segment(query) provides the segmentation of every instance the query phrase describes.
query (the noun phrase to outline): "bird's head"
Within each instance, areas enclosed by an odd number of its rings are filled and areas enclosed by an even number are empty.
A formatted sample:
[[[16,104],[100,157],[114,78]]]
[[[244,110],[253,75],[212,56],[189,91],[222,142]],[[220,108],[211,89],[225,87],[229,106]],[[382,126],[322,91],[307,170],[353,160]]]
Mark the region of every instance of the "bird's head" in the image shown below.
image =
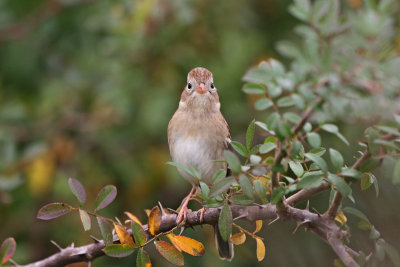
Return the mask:
[[[210,111],[214,111],[219,110],[220,106],[219,99],[216,88],[214,84],[213,77],[211,72],[205,68],[199,67],[192,69],[188,74],[187,79],[187,83],[181,95],[180,108],[186,108],[196,110]]]

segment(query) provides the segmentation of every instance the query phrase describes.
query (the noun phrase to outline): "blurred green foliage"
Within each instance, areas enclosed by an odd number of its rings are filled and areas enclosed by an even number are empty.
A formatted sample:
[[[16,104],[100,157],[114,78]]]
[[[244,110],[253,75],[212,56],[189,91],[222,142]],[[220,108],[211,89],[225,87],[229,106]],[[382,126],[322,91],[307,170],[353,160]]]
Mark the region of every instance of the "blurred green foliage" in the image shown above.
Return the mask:
[[[279,58],[278,51],[297,60],[299,75],[318,75],[331,66],[326,64],[332,61],[317,57],[312,58],[320,69],[312,69],[293,46],[281,42],[276,51],[275,44],[282,39],[291,39],[293,43],[306,48],[314,55],[312,41],[319,38],[303,27],[294,28],[304,39],[293,35],[293,29],[299,22],[287,12],[289,1],[212,1],[150,0],[144,1],[122,0],[59,0],[25,1],[2,0],[0,6],[0,240],[13,235],[17,241],[17,262],[23,263],[42,258],[57,250],[48,242],[55,239],[62,247],[74,242],[79,245],[91,242],[88,234],[82,232],[78,216],[43,223],[35,219],[37,209],[55,199],[72,203],[73,195],[68,191],[67,177],[77,177],[85,186],[92,205],[99,189],[107,184],[115,184],[119,190],[117,200],[103,213],[111,217],[128,210],[144,216],[143,209],[151,207],[159,200],[166,206],[177,207],[189,187],[172,167],[165,164],[169,159],[166,134],[167,124],[178,104],[180,93],[185,84],[187,72],[195,66],[204,66],[211,70],[218,88],[223,112],[230,126],[234,140],[243,140],[248,122],[257,115],[248,107],[258,99],[243,95],[241,78],[249,67],[271,57]],[[341,64],[349,69],[358,63],[366,67],[360,78],[377,78],[381,81],[399,71],[399,66],[390,61],[377,70],[372,62],[388,55],[374,54],[369,45],[376,45],[376,51],[400,51],[400,38],[395,39],[399,31],[398,11],[394,8],[387,21],[380,21],[376,14],[359,11],[373,1],[344,0],[340,8],[353,13],[355,38],[340,40],[329,49],[342,50]],[[289,266],[330,265],[334,253],[313,236],[301,233],[292,236],[288,234],[289,225],[273,225],[264,232],[267,248],[266,263],[275,266]],[[400,221],[400,207],[391,204],[400,201],[398,187],[393,187],[391,181],[380,179],[381,197],[377,200],[372,192],[354,193],[364,211],[374,219],[374,223],[391,244],[400,247],[400,233],[393,231]],[[351,143],[360,138],[365,127],[377,118],[388,116],[385,109],[373,109],[383,99],[398,98],[398,93],[368,84],[371,91],[381,89],[386,95],[376,94],[376,98],[362,105],[353,105],[355,116],[345,120],[349,113],[339,95],[331,118],[320,119],[360,124],[360,128],[342,126]],[[238,246],[235,260],[230,264],[220,261],[212,244],[211,228],[206,230],[211,232],[201,240],[210,243],[203,258],[187,258],[187,266],[232,265],[257,264],[253,254],[255,246]],[[354,47],[365,44],[358,34],[364,31],[368,34],[378,35],[377,42],[366,43],[365,51],[372,51],[371,60],[361,61],[346,61]],[[103,257],[95,262],[95,266],[131,265],[131,259],[117,261]],[[318,209],[326,208],[327,203],[315,200],[314,206]],[[399,88],[398,80],[387,80],[390,88]],[[164,266],[166,262],[154,256],[155,266]],[[324,139],[333,144],[341,141],[327,135]],[[367,246],[355,234],[356,246]],[[329,34],[331,24],[327,22],[323,34]],[[343,156],[350,160],[355,151],[349,151]],[[287,251],[288,244],[297,250]]]

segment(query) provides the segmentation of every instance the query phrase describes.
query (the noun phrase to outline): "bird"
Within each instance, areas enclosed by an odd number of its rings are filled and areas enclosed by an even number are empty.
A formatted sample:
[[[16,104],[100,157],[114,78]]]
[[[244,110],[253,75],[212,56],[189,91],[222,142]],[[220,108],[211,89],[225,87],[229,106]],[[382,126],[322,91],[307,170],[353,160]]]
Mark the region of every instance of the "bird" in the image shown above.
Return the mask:
[[[168,125],[168,141],[170,153],[173,161],[182,165],[188,168],[192,166],[198,170],[201,177],[201,181],[208,185],[212,185],[212,180],[216,172],[223,168],[229,173],[228,167],[225,161],[224,150],[231,150],[231,140],[229,127],[220,110],[220,104],[217,89],[214,84],[212,73],[208,69],[201,67],[197,67],[188,72],[186,85],[183,90],[178,107]],[[187,207],[189,201],[192,196],[196,195],[199,187],[199,180],[178,167],[178,171],[193,187],[188,195],[183,201],[180,207],[180,211],[177,217],[178,224],[184,219],[186,219]],[[224,241],[219,232],[218,225],[214,225],[215,239],[220,258],[228,260],[232,260],[234,255],[233,246],[230,241]]]

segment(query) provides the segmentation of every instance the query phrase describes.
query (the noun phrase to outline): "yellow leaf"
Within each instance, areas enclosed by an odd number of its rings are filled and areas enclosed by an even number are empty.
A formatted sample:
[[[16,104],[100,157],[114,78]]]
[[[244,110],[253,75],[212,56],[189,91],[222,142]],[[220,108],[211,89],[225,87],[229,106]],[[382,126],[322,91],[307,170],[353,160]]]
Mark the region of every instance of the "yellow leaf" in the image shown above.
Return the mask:
[[[149,217],[151,210],[147,209],[145,209],[145,214],[146,212],[147,217]]]
[[[263,223],[263,221],[261,220],[257,220],[256,223],[256,228],[254,232],[252,233],[256,233],[260,231],[262,227]]]
[[[124,245],[124,244],[133,246],[134,244],[132,237],[130,235],[124,227],[120,225],[114,224],[114,226],[117,236],[119,237],[120,243]]]
[[[230,242],[236,245],[240,245],[243,244],[246,240],[246,235],[242,232],[238,232],[240,233],[237,233],[232,236],[231,236],[230,240],[232,241]]]
[[[335,220],[341,224],[343,227],[344,223],[345,225],[347,221],[347,217],[344,215],[343,211],[340,211],[335,218]]]
[[[155,235],[159,233],[162,216],[162,214],[160,208],[157,206],[155,206],[151,211],[149,215],[148,222],[148,226],[149,232],[151,235]]]
[[[139,219],[134,215],[133,214],[129,212],[125,212],[125,216],[126,214],[127,216],[130,220],[135,222],[139,224],[141,226],[143,226]]]
[[[264,259],[265,255],[265,246],[263,242],[260,238],[256,238],[257,245],[257,249],[256,252],[258,261],[262,261]]]
[[[180,251],[183,251],[193,256],[203,256],[205,252],[205,249],[202,243],[194,239],[188,237],[182,236],[177,236],[171,233],[167,235],[167,236],[175,247]]]

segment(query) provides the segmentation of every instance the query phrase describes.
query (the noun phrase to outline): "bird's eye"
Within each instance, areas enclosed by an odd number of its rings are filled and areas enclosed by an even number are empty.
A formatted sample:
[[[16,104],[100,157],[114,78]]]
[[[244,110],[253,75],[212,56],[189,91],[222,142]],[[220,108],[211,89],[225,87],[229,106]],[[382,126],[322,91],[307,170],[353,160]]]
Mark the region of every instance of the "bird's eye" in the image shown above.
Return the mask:
[[[214,87],[214,83],[211,83],[211,88],[214,89],[215,85]]]
[[[192,87],[191,83],[188,83],[187,87],[189,88],[187,89],[191,89]]]

